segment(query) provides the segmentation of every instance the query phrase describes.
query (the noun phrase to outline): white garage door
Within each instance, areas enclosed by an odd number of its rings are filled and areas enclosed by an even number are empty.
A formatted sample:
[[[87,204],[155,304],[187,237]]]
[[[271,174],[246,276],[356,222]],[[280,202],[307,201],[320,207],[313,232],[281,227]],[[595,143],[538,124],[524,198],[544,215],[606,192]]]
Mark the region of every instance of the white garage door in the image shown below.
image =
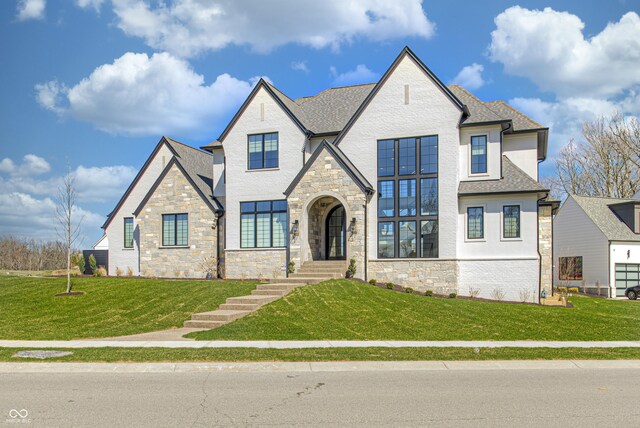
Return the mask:
[[[624,297],[624,292],[626,288],[633,286],[640,285],[640,264],[621,264],[617,263],[615,266],[616,270],[616,297]]]

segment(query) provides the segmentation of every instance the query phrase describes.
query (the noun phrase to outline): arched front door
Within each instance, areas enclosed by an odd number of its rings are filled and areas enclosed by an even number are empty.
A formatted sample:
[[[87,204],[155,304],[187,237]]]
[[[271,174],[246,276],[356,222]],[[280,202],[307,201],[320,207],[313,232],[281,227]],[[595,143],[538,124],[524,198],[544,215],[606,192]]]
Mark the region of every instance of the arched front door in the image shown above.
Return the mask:
[[[325,226],[326,258],[328,260],[338,260],[346,258],[346,221],[344,207],[340,205],[332,209],[327,217]]]

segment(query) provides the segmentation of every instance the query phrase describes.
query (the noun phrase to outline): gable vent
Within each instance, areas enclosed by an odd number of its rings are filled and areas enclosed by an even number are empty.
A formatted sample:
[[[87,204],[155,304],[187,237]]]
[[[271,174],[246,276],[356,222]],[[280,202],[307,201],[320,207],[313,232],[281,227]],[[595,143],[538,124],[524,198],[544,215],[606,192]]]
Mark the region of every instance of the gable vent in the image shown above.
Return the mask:
[[[260,121],[264,121],[264,103],[261,103],[260,106]]]
[[[406,84],[404,86],[404,104],[407,105],[408,105],[410,101],[410,97],[409,86],[410,85]]]

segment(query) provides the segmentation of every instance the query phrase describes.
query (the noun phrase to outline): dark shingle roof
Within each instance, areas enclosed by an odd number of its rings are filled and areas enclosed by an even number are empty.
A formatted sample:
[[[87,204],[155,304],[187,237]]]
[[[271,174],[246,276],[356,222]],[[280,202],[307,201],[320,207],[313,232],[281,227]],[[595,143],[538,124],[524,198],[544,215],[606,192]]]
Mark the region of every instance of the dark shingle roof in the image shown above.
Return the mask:
[[[502,160],[502,178],[497,180],[460,181],[458,192],[460,196],[466,196],[482,194],[519,193],[548,192],[548,189],[546,189],[530,176],[514,164],[507,156],[503,155]]]
[[[486,123],[502,122],[511,120],[513,124],[513,131],[534,130],[544,129],[544,127],[501,100],[488,102],[483,102],[464,88],[458,85],[448,85],[449,89],[468,107],[470,114],[464,121],[463,124],[468,125]]]
[[[223,209],[213,195],[213,175],[212,166],[213,164],[212,155],[208,153],[189,146],[167,137],[164,137],[167,143],[175,154],[176,160],[182,167],[201,194],[205,196],[207,201],[211,204],[214,209],[220,210]]]
[[[640,203],[640,200],[636,199],[609,198],[599,197],[591,197],[572,195],[571,196],[598,228],[601,230],[608,240],[617,241],[640,241],[640,235],[635,234],[610,208],[611,205],[627,202],[635,202]]]

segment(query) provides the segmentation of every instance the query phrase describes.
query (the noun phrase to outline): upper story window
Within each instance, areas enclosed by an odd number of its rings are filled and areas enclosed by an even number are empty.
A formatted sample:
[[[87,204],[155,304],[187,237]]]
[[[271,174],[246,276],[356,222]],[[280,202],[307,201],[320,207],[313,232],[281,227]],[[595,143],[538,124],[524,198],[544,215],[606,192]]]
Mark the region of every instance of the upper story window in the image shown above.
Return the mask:
[[[487,173],[487,136],[484,135],[480,136],[471,136],[471,173],[474,174]]]
[[[278,168],[278,133],[269,133],[265,134],[248,135],[248,169],[252,170],[255,169]]]
[[[188,246],[188,214],[163,214],[162,217],[163,224],[162,235],[162,246]]]
[[[504,205],[503,208],[503,238],[520,238],[520,205]]]
[[[133,234],[134,226],[133,217],[125,217],[124,220],[124,248],[133,248]]]
[[[468,207],[467,210],[467,239],[484,239],[484,207]]]
[[[276,200],[272,201],[262,201],[240,202],[241,222],[241,248],[258,248],[281,247],[286,246],[287,204],[285,200]]]
[[[438,258],[438,136],[433,136],[382,140],[378,141],[378,258],[408,258],[425,257]]]

